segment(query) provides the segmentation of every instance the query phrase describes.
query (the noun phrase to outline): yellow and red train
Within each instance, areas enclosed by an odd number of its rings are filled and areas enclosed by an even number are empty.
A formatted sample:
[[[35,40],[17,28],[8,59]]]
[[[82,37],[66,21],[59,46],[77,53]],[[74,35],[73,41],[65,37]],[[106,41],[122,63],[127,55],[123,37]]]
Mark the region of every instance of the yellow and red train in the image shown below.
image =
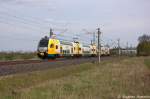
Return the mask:
[[[89,56],[93,57],[91,56],[97,56],[97,48],[95,44],[87,45],[81,44],[81,43],[76,41],[72,42],[61,41],[55,38],[51,38],[45,37],[41,39],[38,45],[37,53],[38,57],[43,58],[41,59],[51,58],[49,59],[54,59],[60,57],[77,57],[84,56],[84,57],[86,56],[91,57]],[[103,54],[109,54],[109,50],[108,49],[107,53],[105,53],[106,49],[105,49],[100,52]]]

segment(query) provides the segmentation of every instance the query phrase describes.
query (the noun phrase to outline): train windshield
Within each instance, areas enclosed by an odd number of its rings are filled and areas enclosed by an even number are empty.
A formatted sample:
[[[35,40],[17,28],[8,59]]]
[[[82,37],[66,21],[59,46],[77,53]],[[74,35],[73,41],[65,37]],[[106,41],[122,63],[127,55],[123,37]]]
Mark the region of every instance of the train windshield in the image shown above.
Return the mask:
[[[39,47],[48,47],[48,43],[49,39],[46,37],[44,38],[42,38],[39,43]]]

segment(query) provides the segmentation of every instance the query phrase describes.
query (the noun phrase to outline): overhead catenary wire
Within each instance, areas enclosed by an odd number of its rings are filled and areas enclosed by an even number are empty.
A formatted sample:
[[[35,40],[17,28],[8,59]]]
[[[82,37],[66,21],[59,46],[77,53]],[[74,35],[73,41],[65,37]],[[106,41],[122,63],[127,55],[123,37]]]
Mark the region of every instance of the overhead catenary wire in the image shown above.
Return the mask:
[[[10,23],[11,22],[1,21],[0,19],[0,22],[5,24],[14,26],[14,24]],[[71,38],[70,41],[73,41],[72,37],[73,39],[73,36],[65,36],[63,37],[67,37]],[[31,28],[29,29],[33,30],[40,31],[32,28]],[[17,39],[18,40],[24,40],[22,39]],[[63,38],[59,37],[57,37],[61,39]],[[25,27],[28,28],[30,27]],[[26,38],[25,40],[27,40]],[[84,42],[83,40],[82,42]],[[7,38],[7,37],[6,36],[6,38]],[[16,40],[16,39],[15,39],[15,40]]]
[[[0,20],[1,24],[3,22],[5,24],[11,25],[13,26],[15,25],[10,23],[4,22]],[[72,36],[65,36],[63,37],[68,37],[72,39],[69,41],[74,40],[72,38],[74,37]],[[36,29],[30,28],[31,30],[35,30]],[[59,37],[57,37],[61,39],[63,38]],[[18,39],[21,40],[23,39]],[[37,31],[39,31],[38,29]],[[81,38],[81,40],[82,40],[82,39]],[[84,41],[85,41],[85,40],[84,39]]]
[[[38,26],[42,26],[38,24],[40,24],[40,23],[30,20],[30,21],[23,18],[19,17],[15,15],[10,15],[9,13],[3,12],[5,13],[2,12],[4,15],[1,14],[1,18],[0,22],[1,20],[1,24],[2,23],[9,25],[10,25],[14,26],[17,21],[17,23],[20,23],[19,26],[20,27],[23,27],[24,29],[24,27],[29,29],[32,30],[40,32],[44,32],[40,30],[48,29],[50,27],[46,26],[41,25],[44,27],[42,28]],[[7,17],[11,18],[9,20],[15,20],[15,23],[13,21],[9,22],[11,21],[7,22],[8,21],[6,18]],[[74,36],[65,35],[64,37],[67,37],[72,39]],[[59,35],[57,35],[61,37],[63,36]],[[79,39],[83,42],[82,40],[84,39]],[[20,26],[20,24],[21,24],[23,25]],[[2,16],[6,16],[4,17],[2,17]],[[7,20],[7,21],[3,21],[6,20]],[[87,41],[89,41],[88,39]],[[85,42],[85,39],[84,40]]]
[[[21,28],[25,28],[29,30],[30,32],[30,30],[41,33],[45,32],[45,28],[46,29],[50,30],[49,29],[51,26],[53,29],[53,25],[52,27],[51,24],[56,25],[58,25],[59,23],[57,24],[57,22],[52,21],[50,25],[50,21],[47,21],[39,18],[31,17],[25,18],[28,16],[19,16],[18,14],[16,15],[12,12],[12,14],[7,12],[7,11],[3,13],[3,12],[2,10],[2,14],[0,10],[1,15],[0,13],[0,22],[3,24],[10,25],[12,27]],[[14,40],[18,40],[18,41],[22,40],[27,42],[30,41],[38,41],[40,40],[36,40],[32,39],[31,40],[27,38],[17,37],[17,38],[6,36],[4,37],[3,35],[4,39],[6,38]],[[80,35],[80,37],[78,37],[81,42],[85,43],[89,42],[90,44],[90,38],[91,40],[90,36]],[[60,39],[62,38],[66,38],[63,40],[67,39],[71,39],[68,41],[73,41],[74,34],[73,36],[66,34],[63,35],[65,36],[58,35]],[[59,30],[57,31],[61,30],[57,28],[53,30]],[[12,9],[8,9],[10,10],[12,11]],[[48,31],[47,32],[48,35]]]
[[[3,6],[1,8],[0,10],[6,11],[5,12],[9,12],[10,13],[10,12],[16,13],[20,15],[20,17],[25,17],[25,15],[21,12],[18,13],[18,11],[14,9],[12,9],[12,8],[10,9],[10,7],[8,8],[9,7]],[[39,18],[34,16],[34,17],[30,15],[26,16],[26,17],[28,17],[28,19],[30,19],[30,20],[35,20],[37,22],[37,19],[38,21],[48,22],[49,23],[50,21],[47,21],[47,20],[42,20]],[[27,14],[26,15],[27,15]],[[51,22],[52,22],[52,21]]]
[[[51,25],[47,23],[47,26],[45,23],[41,23],[37,21],[29,20],[21,17],[15,16],[17,15],[12,15],[8,13],[0,11],[1,15],[0,13],[1,17],[3,17],[4,20],[6,17],[11,20],[15,20],[15,23],[17,19],[17,23],[19,21],[21,23],[29,25],[33,27],[37,27],[43,29],[49,29],[49,25]],[[63,29],[57,28],[54,29],[57,30],[61,30]],[[44,24],[45,24],[45,25],[44,26]]]
[[[1,39],[6,40],[10,40],[8,41],[13,40],[21,41],[32,42],[30,41],[38,42],[40,40],[36,39],[32,39],[22,38],[18,38],[14,37],[16,38],[6,35],[8,36],[2,35],[1,34]]]
[[[32,17],[32,19],[34,19],[35,21],[32,20],[30,19],[30,20],[24,18],[23,17],[17,16],[16,15],[12,15],[10,13],[7,13],[7,12],[2,12],[2,13],[5,13],[7,16],[10,16],[18,19],[19,18],[21,21],[25,21],[25,23],[29,21],[30,23],[32,23],[32,24],[40,24],[41,27],[41,25],[40,22],[38,22],[40,20],[40,21],[44,21],[44,23],[47,22],[49,23],[50,21],[42,20],[38,18]],[[6,8],[8,11],[11,10],[12,11],[12,9],[8,9],[8,8]],[[50,28],[48,26],[46,28]],[[58,28],[57,30],[59,30]],[[14,11],[14,10],[13,10]],[[36,20],[35,19],[36,19]]]
[[[36,27],[43,29],[48,29],[50,27],[45,27],[39,24],[34,23],[30,22],[27,22],[26,20],[15,17],[17,16],[12,16],[0,14],[1,21],[2,19],[7,21],[11,20],[12,21],[13,20],[18,23],[24,24],[34,27],[38,28]],[[7,18],[7,19],[6,20],[6,18]]]
[[[37,28],[29,27],[27,24],[23,25],[19,25],[21,24],[17,25],[16,24],[9,21],[9,22],[2,20],[2,18],[0,18],[0,23],[7,24],[7,25],[11,25],[11,27],[15,27],[25,28],[35,31],[44,32],[39,29]],[[23,22],[23,24],[24,24],[24,23]],[[14,26],[14,25],[15,25],[16,26]]]
[[[30,15],[31,16],[24,15],[24,14],[19,12],[19,13],[15,10],[13,9],[11,9],[5,6],[1,7],[1,8],[0,12],[1,10],[6,11],[4,12],[11,15],[10,12],[14,12],[19,14],[16,15],[20,15],[18,16],[17,17],[25,19],[26,21],[30,21],[41,24],[41,23],[45,23],[50,24],[50,23],[54,25],[60,25],[65,24],[62,26],[66,26],[70,23],[68,22],[64,23],[58,22],[54,21],[56,22],[49,20],[45,20],[34,16],[34,17]],[[10,13],[7,13],[8,12]]]
[[[14,20],[16,21],[12,23],[12,21],[8,21],[8,19],[6,19],[6,17],[2,17],[0,16],[0,21],[1,21],[1,23],[8,24],[8,25],[13,24],[13,27],[14,25],[17,26],[15,23],[19,23],[19,26],[21,27],[20,24],[23,24],[23,27],[31,29],[31,30],[38,30],[38,31],[43,32],[43,31],[40,30],[44,30],[44,28],[36,27],[29,23],[25,22],[26,21],[18,20],[18,19],[16,19],[16,16],[15,19],[14,19],[14,17],[13,18]],[[48,29],[47,27],[46,29]],[[4,21],[5,20],[5,21]],[[17,21],[16,20],[17,20]],[[24,26],[25,25],[25,26]],[[40,29],[39,28],[40,28]]]

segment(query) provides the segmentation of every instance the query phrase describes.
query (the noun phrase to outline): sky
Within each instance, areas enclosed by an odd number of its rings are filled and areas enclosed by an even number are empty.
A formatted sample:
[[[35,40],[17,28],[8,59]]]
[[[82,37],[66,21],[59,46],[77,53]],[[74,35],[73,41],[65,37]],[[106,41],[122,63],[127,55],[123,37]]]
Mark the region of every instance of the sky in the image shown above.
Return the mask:
[[[101,28],[102,35],[101,39],[103,44],[108,44],[111,46],[116,46],[118,38],[120,38],[122,48],[125,47],[128,41],[129,46],[137,46],[138,42],[137,40],[140,35],[146,34],[150,35],[150,15],[149,11],[150,7],[150,0],[0,0],[0,51],[36,51],[39,40],[46,35],[49,35],[49,29],[52,28],[57,37],[57,38],[71,41],[73,37],[78,37],[79,40],[84,43],[90,43],[93,37],[92,33],[97,33],[97,28]]]

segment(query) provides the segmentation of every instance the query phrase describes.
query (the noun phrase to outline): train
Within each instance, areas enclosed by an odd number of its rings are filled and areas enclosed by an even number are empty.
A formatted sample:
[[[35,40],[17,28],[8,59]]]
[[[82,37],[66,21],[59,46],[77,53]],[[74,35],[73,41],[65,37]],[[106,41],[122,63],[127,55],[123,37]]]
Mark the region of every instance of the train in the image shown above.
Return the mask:
[[[91,44],[89,45],[83,44],[78,41],[69,42],[67,41],[62,41],[56,38],[57,37],[52,37],[50,38],[46,36],[40,40],[38,44],[37,53],[38,57],[42,59],[54,59],[62,57],[96,57],[98,52],[98,50],[96,44]],[[101,46],[101,54],[102,56],[111,54],[109,52],[109,48],[103,46],[102,48]]]

